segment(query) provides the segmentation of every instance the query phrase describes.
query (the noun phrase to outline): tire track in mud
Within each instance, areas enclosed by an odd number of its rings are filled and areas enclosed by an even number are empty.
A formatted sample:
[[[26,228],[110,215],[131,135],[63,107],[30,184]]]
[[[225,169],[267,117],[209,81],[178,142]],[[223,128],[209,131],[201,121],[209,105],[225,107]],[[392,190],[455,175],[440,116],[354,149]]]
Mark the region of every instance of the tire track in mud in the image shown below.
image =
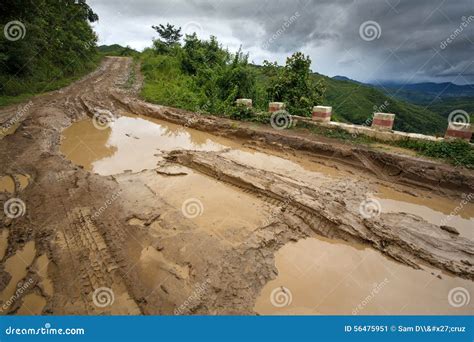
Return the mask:
[[[168,154],[167,160],[193,169],[223,182],[245,189],[258,195],[274,199],[282,203],[287,202],[292,212],[309,222],[326,222],[325,229],[320,229],[319,224],[310,225],[317,233],[327,237],[338,237],[351,242],[358,241],[370,245],[398,261],[415,268],[420,268],[423,262],[468,279],[474,279],[474,248],[469,240],[461,237],[454,237],[440,228],[412,215],[402,213],[394,214],[382,214],[377,218],[368,219],[361,216],[357,209],[362,199],[354,182],[345,189],[337,182],[317,188],[312,188],[290,181],[270,172],[256,169],[227,159],[218,152],[207,152],[175,151]],[[329,236],[328,231],[333,231],[333,235]]]

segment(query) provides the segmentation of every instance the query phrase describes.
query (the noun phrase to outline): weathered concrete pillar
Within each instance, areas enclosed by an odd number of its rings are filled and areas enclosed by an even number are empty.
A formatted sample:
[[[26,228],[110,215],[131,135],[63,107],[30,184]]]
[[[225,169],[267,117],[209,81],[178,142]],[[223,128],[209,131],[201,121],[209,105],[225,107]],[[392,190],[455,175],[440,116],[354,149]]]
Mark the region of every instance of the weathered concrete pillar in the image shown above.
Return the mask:
[[[374,113],[372,124],[373,129],[374,128],[386,130],[392,130],[394,122],[395,116],[395,114],[385,113]]]
[[[469,141],[471,140],[473,132],[473,128],[474,128],[471,124],[467,123],[455,123],[457,124],[450,123],[446,131],[445,138],[448,139],[456,138],[463,139]]]
[[[253,106],[252,99],[248,99],[240,98],[236,100],[236,104],[239,105],[245,106],[249,108],[253,108],[251,107]]]
[[[332,107],[324,106],[315,106],[314,108],[313,106],[312,117],[313,121],[324,122],[330,122],[331,120],[332,111]]]
[[[280,102],[272,102],[270,103],[269,104],[269,112],[273,113],[281,110],[285,110],[286,107],[284,103]]]

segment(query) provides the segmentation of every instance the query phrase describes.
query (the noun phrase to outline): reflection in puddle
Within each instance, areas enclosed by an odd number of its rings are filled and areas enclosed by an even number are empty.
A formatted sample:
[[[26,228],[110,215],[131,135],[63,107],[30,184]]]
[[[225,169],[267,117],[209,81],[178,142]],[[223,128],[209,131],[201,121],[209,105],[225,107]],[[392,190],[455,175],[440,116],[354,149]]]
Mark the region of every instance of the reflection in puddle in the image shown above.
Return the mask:
[[[104,175],[118,174],[128,170],[135,172],[156,167],[157,162],[161,160],[158,152],[180,149],[210,151],[217,151],[229,147],[233,147],[237,145],[226,138],[220,138],[213,135],[163,121],[146,117],[136,116],[121,116],[110,127],[104,130],[99,130],[94,127],[91,120],[86,120],[75,123],[63,132],[63,140],[61,144],[61,152],[75,163],[83,166],[88,170]]]
[[[266,284],[256,302],[255,311],[260,314],[294,314],[313,315],[317,314],[330,315],[340,314],[347,315],[356,314],[360,315],[407,314],[471,314],[471,308],[467,305],[457,308],[449,304],[448,295],[452,288],[462,287],[472,294],[474,290],[474,282],[450,276],[427,267],[423,270],[415,270],[391,260],[371,248],[364,248],[322,238],[310,238],[294,243],[287,244],[276,253],[277,278]]]
[[[380,186],[377,195],[381,204],[382,212],[404,212],[416,215],[421,217],[428,222],[438,226],[445,225],[453,227],[457,229],[461,236],[474,240],[474,206],[471,202],[461,206],[459,200],[453,200],[437,196],[432,198],[426,197],[417,197],[401,192],[396,191],[390,188]]]

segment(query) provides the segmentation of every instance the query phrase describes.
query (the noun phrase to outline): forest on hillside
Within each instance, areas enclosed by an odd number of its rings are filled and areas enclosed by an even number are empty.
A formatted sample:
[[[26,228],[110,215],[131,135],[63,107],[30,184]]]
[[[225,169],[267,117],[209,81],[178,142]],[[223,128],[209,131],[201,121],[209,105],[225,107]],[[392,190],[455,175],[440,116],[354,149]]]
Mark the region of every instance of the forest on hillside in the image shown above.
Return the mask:
[[[0,40],[0,99],[31,93],[44,92],[67,84],[68,78],[72,78],[82,75],[95,67],[98,61],[98,56],[96,48],[97,37],[90,24],[98,20],[98,17],[84,0],[9,0],[0,2],[0,21],[2,25],[2,34]]]

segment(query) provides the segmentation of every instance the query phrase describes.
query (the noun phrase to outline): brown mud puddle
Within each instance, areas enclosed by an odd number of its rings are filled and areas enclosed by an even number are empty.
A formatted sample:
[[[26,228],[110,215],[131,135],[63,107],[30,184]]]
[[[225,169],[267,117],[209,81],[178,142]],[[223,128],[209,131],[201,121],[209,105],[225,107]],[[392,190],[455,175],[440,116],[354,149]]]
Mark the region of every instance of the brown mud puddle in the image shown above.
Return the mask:
[[[450,305],[449,294],[451,290],[461,288],[470,293],[474,293],[474,282],[450,276],[428,267],[423,270],[416,270],[391,260],[373,249],[322,238],[310,238],[285,245],[276,254],[277,278],[266,284],[256,302],[254,310],[261,315],[341,315],[352,315],[417,314],[424,315],[441,314],[445,315],[470,314],[472,309],[468,304],[458,307]]]
[[[428,222],[438,226],[450,226],[456,228],[462,237],[474,240],[474,204],[468,201],[447,199],[433,194],[417,197],[406,193],[400,192],[384,186],[379,186],[376,196],[380,201],[382,213],[403,212],[416,215],[421,217]]]
[[[236,146],[232,141],[178,125],[151,118],[127,114],[116,119],[108,128],[102,130],[95,128],[91,119],[76,122],[64,130],[60,150],[68,159],[90,171],[103,175],[109,175],[122,173],[128,170],[135,172],[155,168],[157,163],[163,159],[159,156],[160,151],[168,151],[180,149],[206,151],[217,151]]]
[[[15,190],[15,183],[12,177],[10,176],[3,176],[1,177],[0,178],[0,192],[2,192],[13,193]]]
[[[0,260],[3,260],[4,257],[8,246],[8,241],[9,231],[8,229],[4,229],[1,231],[0,238]]]
[[[270,214],[271,207],[267,203],[236,188],[220,182],[186,168],[179,168],[179,172],[183,172],[187,175],[173,177],[158,175],[147,176],[144,180],[147,186],[158,194],[170,205],[180,211],[181,215],[191,224],[224,241],[234,245],[241,244],[251,232],[264,225]],[[155,230],[152,223],[150,231],[152,235]],[[165,212],[161,218],[165,220],[167,215]]]
[[[18,122],[14,124],[7,127],[1,127],[0,125],[0,140],[9,135],[10,135],[14,134],[19,127],[21,123],[22,122]]]
[[[42,312],[46,304],[46,299],[39,295],[35,293],[31,293],[23,297],[23,301],[22,305],[16,313],[18,315],[40,315]]]
[[[0,302],[5,304],[16,299],[17,284],[26,277],[29,267],[32,263],[35,257],[36,252],[35,245],[35,241],[29,241],[23,248],[18,251],[12,256],[7,259],[4,264],[5,270],[7,272],[10,274],[11,278],[7,286],[3,290],[0,294]],[[28,278],[24,283],[22,287],[26,287],[29,282]]]
[[[16,174],[18,175],[15,175],[18,180],[20,184],[20,188],[19,190],[21,191],[27,188],[30,183],[31,177],[28,175],[20,174]]]

